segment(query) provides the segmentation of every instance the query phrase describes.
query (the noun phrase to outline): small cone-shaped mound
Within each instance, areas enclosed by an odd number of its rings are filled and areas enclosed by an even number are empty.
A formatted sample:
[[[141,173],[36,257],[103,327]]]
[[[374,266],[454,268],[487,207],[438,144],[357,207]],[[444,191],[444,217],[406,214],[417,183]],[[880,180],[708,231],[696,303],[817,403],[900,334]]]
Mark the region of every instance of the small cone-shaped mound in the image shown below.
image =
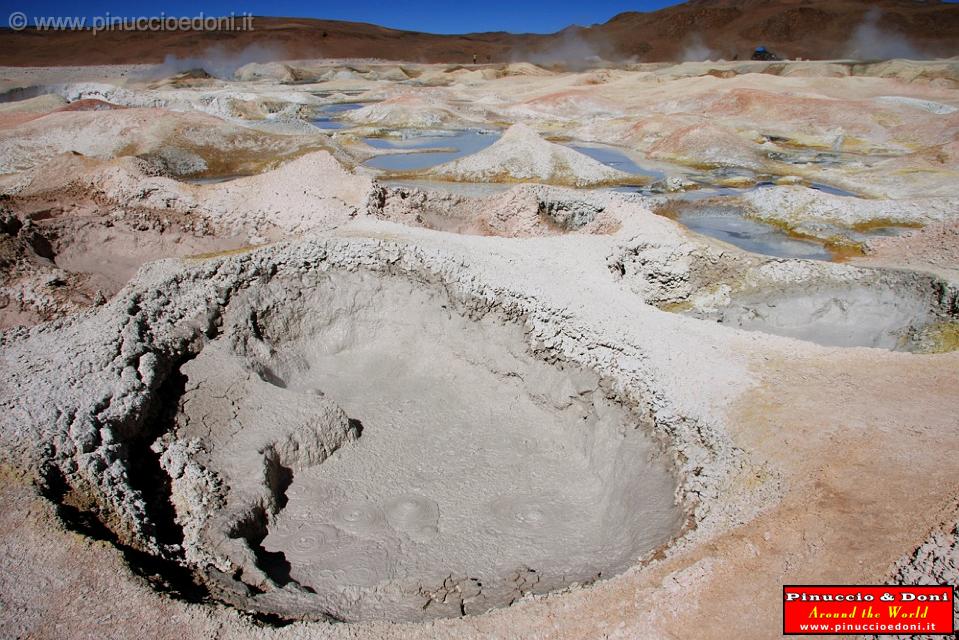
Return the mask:
[[[459,181],[480,182],[515,181],[529,181],[582,187],[591,185],[624,181],[633,178],[629,174],[616,170],[570,148],[544,140],[529,126],[519,123],[509,128],[499,141],[482,151],[436,167],[429,172],[435,176]]]

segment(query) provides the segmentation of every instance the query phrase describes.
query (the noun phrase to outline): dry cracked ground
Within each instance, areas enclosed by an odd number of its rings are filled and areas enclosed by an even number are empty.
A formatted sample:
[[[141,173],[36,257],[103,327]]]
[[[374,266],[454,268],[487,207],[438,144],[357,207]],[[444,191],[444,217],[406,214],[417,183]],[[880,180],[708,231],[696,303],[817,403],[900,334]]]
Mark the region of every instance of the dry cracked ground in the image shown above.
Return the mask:
[[[523,64],[461,67],[319,60],[247,65],[225,80],[196,69],[174,75],[152,67],[0,68],[0,615],[5,636],[28,638],[778,638],[783,584],[957,583],[959,568],[959,61],[638,64],[571,72]]]

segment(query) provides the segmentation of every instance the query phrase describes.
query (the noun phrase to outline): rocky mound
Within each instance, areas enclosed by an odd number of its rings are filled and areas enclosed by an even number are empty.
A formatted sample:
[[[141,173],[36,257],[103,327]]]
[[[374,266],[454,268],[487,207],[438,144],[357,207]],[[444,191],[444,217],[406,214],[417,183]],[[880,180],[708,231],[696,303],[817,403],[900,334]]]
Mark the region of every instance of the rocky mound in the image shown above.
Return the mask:
[[[461,119],[446,108],[421,97],[409,95],[402,95],[349,112],[343,119],[358,124],[388,128],[436,128],[461,124]]]
[[[611,234],[618,230],[623,219],[640,211],[648,214],[647,210],[637,203],[626,202],[608,194],[567,189],[534,184],[521,184],[503,192],[480,198],[432,190],[406,187],[383,187],[376,205],[369,212],[375,217],[409,225],[456,233],[509,237],[526,237],[556,235],[569,233],[592,234]]]
[[[531,181],[580,187],[633,181],[634,177],[605,165],[585,155],[564,146],[546,141],[527,125],[519,123],[509,128],[497,142],[480,152],[431,169],[428,174],[450,180],[473,182],[490,182]]]
[[[142,159],[127,158],[101,163],[88,159],[63,156],[28,174],[27,184],[16,193],[18,201],[25,204],[36,202],[34,208],[54,199],[56,191],[69,189],[77,201],[94,200],[103,208],[120,211],[138,209],[188,215],[200,224],[206,223],[221,230],[232,229],[259,238],[270,237],[272,232],[287,234],[323,229],[342,222],[365,208],[373,186],[370,178],[356,175],[345,169],[327,152],[320,151],[301,156],[272,171],[208,184],[192,184],[156,175],[154,166]]]
[[[818,225],[835,225],[850,228],[866,228],[887,225],[920,225],[954,219],[959,202],[959,197],[937,197],[905,200],[852,198],[835,195],[797,185],[755,190],[743,194],[742,199],[750,216],[792,229],[809,228]]]
[[[234,75],[235,79],[242,81],[246,81],[269,80],[277,82],[292,82],[298,79],[291,67],[285,64],[279,63],[250,63],[238,69]]]
[[[713,167],[744,167],[756,170],[762,169],[768,162],[750,141],[743,139],[730,129],[703,122],[676,127],[676,123],[665,124],[662,119],[652,118],[636,124],[630,132],[630,139],[638,142],[639,147],[647,137],[656,141],[647,147],[647,153],[650,157],[692,166]]]
[[[352,175],[326,152],[316,152],[293,161],[272,172],[217,183],[195,185],[156,175],[156,166],[145,160],[127,157],[103,162],[66,153],[30,171],[0,181],[0,192],[7,196],[7,206],[0,210],[0,303],[0,328],[51,319],[103,301],[117,292],[145,262],[162,258],[214,254],[295,234],[337,227],[366,210],[373,183],[368,177]],[[72,194],[69,207],[61,201],[63,193]]]
[[[259,171],[282,159],[297,155],[304,150],[322,146],[322,140],[263,132],[230,123],[213,116],[196,112],[181,112],[152,108],[131,108],[115,110],[58,111],[0,130],[0,173],[9,173],[34,167],[60,154],[72,152],[100,159],[128,156],[150,157],[161,163],[165,172],[173,175],[250,173]]]

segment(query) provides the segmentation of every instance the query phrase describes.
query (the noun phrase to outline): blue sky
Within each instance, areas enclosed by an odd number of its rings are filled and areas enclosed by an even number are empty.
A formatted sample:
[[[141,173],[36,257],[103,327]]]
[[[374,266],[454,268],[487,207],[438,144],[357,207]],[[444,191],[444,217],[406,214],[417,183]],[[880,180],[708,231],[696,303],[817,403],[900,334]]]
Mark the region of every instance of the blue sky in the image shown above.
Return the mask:
[[[649,11],[678,3],[670,0],[560,0],[533,2],[518,0],[356,0],[309,2],[293,0],[215,0],[211,1],[163,0],[149,0],[132,3],[127,0],[96,0],[80,3],[64,0],[0,0],[0,23],[13,11],[21,11],[30,16],[70,16],[77,15],[102,16],[108,12],[115,16],[167,15],[194,16],[202,12],[209,15],[249,12],[258,15],[313,17],[368,22],[396,28],[439,33],[459,33],[479,31],[553,32],[571,24],[587,25],[608,20],[611,16],[624,11]]]

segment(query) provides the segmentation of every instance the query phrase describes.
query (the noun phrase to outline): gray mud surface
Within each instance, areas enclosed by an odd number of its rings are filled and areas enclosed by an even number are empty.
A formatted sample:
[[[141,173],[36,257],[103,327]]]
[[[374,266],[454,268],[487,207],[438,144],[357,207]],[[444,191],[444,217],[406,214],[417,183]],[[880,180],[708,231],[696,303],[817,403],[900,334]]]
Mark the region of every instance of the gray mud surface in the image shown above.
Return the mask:
[[[845,347],[869,347],[901,351],[921,351],[925,342],[925,334],[940,323],[953,321],[959,309],[956,291],[936,279],[912,273],[890,271],[883,273],[865,272],[855,279],[834,277],[823,282],[779,284],[735,293],[725,305],[707,310],[697,310],[693,314],[746,330],[757,331],[804,340],[826,346]]]
[[[438,295],[407,283],[354,274],[334,274],[301,293],[279,282],[238,301],[263,336],[233,366],[245,360],[291,398],[323,398],[338,405],[361,431],[358,439],[342,446],[323,462],[296,472],[262,545],[268,552],[285,556],[291,580],[315,592],[315,603],[339,620],[385,619],[410,620],[482,612],[520,598],[617,573],[668,540],[679,527],[679,512],[673,501],[675,483],[635,418],[607,397],[594,373],[539,363],[527,354],[520,325],[505,324],[491,315],[475,321],[461,317]],[[234,438],[236,430],[284,429],[288,425],[237,423],[203,392],[211,378],[223,378],[225,361],[206,368],[208,349],[190,365],[183,435],[199,432],[198,422],[211,429],[212,440]]]

